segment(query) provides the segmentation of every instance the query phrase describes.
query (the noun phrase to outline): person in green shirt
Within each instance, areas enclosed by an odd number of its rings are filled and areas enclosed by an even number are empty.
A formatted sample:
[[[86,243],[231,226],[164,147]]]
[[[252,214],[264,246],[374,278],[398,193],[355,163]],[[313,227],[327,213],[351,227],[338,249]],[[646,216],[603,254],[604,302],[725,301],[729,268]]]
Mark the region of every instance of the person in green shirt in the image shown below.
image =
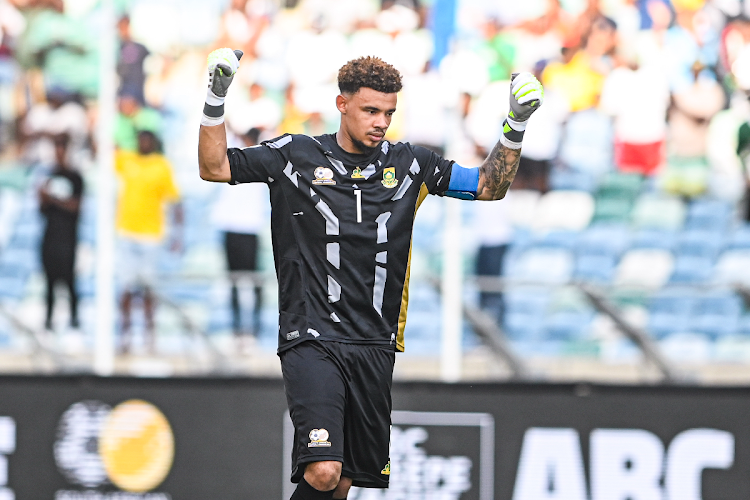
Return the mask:
[[[162,127],[162,119],[160,114],[157,110],[147,107],[141,105],[137,96],[132,93],[126,91],[121,94],[118,100],[118,113],[116,117],[114,126],[115,144],[118,149],[126,151],[138,151],[138,131],[149,131],[153,133],[158,137],[161,137]]]

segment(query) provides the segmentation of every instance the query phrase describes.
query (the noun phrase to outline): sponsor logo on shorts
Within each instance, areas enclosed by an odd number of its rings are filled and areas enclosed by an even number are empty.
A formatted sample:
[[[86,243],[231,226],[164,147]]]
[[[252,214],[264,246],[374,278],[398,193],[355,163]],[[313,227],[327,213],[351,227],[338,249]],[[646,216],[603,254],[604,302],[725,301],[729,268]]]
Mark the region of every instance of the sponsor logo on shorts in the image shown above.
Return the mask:
[[[390,459],[389,461],[386,465],[381,472],[382,475],[390,475]]]
[[[327,430],[323,428],[319,429],[312,429],[309,434],[310,442],[307,447],[329,447],[332,445],[328,440],[329,434]]]
[[[329,168],[320,166],[315,169],[314,174],[315,178],[312,182],[312,184],[319,185],[335,185],[336,183],[333,179],[333,171]]]
[[[386,188],[394,188],[398,185],[399,181],[396,177],[395,167],[389,167],[384,169],[383,174],[383,178],[381,182]]]
[[[299,338],[300,335],[298,330],[296,330],[286,334],[286,339],[290,341],[295,339]]]

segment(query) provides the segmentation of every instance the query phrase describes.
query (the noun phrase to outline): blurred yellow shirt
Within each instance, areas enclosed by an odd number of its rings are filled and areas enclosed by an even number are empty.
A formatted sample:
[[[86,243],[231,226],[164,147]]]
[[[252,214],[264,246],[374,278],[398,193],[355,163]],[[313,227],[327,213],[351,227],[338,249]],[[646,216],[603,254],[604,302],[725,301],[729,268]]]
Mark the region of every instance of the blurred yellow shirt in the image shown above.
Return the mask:
[[[173,177],[171,166],[166,158],[161,154],[156,153],[144,155],[128,151],[118,151],[115,156],[115,169],[120,180],[117,217],[117,228],[120,233],[145,239],[159,240],[165,235],[165,204],[179,200],[179,191]]]
[[[542,76],[542,82],[544,86],[558,91],[566,97],[571,111],[575,112],[591,108],[597,105],[604,84],[605,76],[591,68],[589,57],[583,52],[579,50],[567,64],[560,62],[552,62],[544,70]]]

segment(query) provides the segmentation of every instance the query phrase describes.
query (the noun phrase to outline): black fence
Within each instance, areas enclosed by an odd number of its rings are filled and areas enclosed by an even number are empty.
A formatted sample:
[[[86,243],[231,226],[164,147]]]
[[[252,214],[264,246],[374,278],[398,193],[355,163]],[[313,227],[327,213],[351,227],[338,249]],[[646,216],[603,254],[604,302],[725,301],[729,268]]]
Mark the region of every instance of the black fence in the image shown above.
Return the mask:
[[[750,388],[703,388],[670,386],[634,387],[591,385],[397,383],[394,387],[394,406],[391,451],[391,487],[387,490],[352,490],[349,500],[448,500],[711,500],[748,499],[750,493]],[[75,377],[8,377],[0,378],[0,500],[148,499],[153,500],[286,499],[294,487],[288,482],[290,429],[281,380],[253,379],[151,379]]]

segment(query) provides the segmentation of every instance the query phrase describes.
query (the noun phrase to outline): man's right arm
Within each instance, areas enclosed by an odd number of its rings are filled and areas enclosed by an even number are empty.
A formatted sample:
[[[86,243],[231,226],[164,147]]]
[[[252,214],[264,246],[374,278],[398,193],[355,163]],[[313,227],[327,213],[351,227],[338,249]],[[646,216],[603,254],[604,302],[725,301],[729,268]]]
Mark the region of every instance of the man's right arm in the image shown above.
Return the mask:
[[[242,56],[242,51],[223,48],[212,52],[208,58],[208,65],[209,81],[207,93],[199,135],[198,157],[200,177],[204,180],[216,182],[231,182],[230,164],[227,155],[227,144],[226,131],[224,123],[224,100],[235,73],[239,67],[239,61]]]
[[[203,180],[215,182],[231,182],[231,177],[230,164],[227,155],[227,142],[225,125],[223,123],[215,126],[211,126],[201,125],[199,134],[198,157],[200,176]]]

